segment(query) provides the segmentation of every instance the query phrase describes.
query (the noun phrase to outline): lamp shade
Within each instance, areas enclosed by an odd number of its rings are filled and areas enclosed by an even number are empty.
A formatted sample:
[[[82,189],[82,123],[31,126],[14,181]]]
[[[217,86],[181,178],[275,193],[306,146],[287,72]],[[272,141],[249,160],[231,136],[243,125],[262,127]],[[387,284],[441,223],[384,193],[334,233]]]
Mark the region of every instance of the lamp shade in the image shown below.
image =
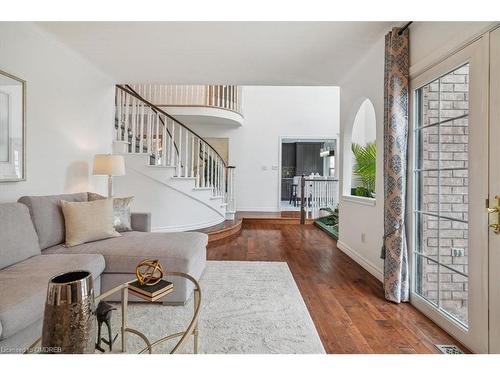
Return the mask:
[[[93,175],[121,176],[125,174],[124,157],[120,155],[99,154],[95,156],[93,170]]]

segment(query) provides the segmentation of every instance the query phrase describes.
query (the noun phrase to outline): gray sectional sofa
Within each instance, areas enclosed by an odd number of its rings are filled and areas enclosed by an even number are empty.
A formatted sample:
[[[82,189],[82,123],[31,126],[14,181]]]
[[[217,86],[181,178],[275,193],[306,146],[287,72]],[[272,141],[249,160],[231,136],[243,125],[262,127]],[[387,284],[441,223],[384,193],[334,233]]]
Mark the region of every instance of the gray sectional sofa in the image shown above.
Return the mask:
[[[65,239],[64,218],[59,204],[60,200],[73,201],[87,201],[87,193],[62,195],[21,197],[17,203],[8,203],[0,204],[0,354],[26,348],[41,334],[41,327],[48,280],[55,274],[77,269],[84,269],[92,272],[96,294],[109,289],[123,282],[133,279],[136,265],[145,258],[154,258],[159,260],[167,271],[185,272],[198,279],[203,272],[206,264],[206,247],[208,240],[207,234],[193,232],[171,233],[150,233],[150,214],[140,213],[132,213],[132,232],[123,232],[121,236],[67,248],[62,245]],[[193,286],[183,278],[171,278],[176,288],[162,302],[177,304],[184,304],[192,294]],[[117,302],[121,296],[116,294],[109,299]]]

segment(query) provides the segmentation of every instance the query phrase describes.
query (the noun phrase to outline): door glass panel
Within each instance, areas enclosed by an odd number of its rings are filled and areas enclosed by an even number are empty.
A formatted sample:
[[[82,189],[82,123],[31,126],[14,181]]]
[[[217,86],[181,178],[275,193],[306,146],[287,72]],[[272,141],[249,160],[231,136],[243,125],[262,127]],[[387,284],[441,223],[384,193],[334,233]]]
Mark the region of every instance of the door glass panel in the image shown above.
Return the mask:
[[[434,261],[438,261],[439,252],[438,251],[438,227],[439,221],[438,217],[425,214],[417,213],[416,217],[417,225],[416,229],[419,235],[417,237],[417,248],[419,249],[419,253],[434,260]]]
[[[439,265],[439,306],[453,317],[466,324],[468,320],[468,277],[464,276],[445,267]]]
[[[440,264],[444,265],[463,274],[468,275],[468,223],[440,218],[439,221],[439,260]]]
[[[416,288],[416,292],[421,296],[433,304],[437,306],[438,302],[438,263],[428,258],[424,257],[420,255],[416,255],[415,260],[415,270]]]
[[[444,169],[449,168],[462,168],[466,169],[468,166],[468,117],[460,117],[461,118],[445,120],[446,122],[442,123],[439,130],[440,135],[439,137],[440,167]],[[456,113],[460,113],[464,111],[459,111]],[[463,116],[467,115],[459,115]]]
[[[439,193],[438,186],[438,171],[431,171],[426,170],[416,173],[416,183],[418,187],[417,191],[418,195],[416,197],[416,207],[418,211],[436,215],[439,213],[438,208]]]
[[[420,152],[420,158],[418,158],[418,162],[417,169],[435,169],[439,167],[439,141],[438,143],[439,135],[439,125],[432,125],[430,126],[424,127],[418,131],[417,137],[419,138],[419,144],[421,145]]]
[[[414,179],[416,183],[415,200],[415,269],[416,293],[433,303],[446,314],[466,325],[468,321],[468,152],[469,66],[466,64],[424,86],[416,91],[416,106],[415,149],[416,167]]]

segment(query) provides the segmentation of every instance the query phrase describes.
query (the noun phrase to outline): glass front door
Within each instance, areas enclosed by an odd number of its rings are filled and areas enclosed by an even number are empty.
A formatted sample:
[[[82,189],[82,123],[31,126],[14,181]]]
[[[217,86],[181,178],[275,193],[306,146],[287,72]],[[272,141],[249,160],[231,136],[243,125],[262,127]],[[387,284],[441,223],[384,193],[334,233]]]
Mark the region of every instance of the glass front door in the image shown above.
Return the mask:
[[[487,264],[487,224],[485,220],[485,204],[488,193],[487,117],[483,100],[487,95],[483,54],[485,43],[480,40],[426,72],[414,80],[413,175],[413,253],[412,262],[413,278],[412,301],[433,319],[473,350],[483,352],[487,349],[487,314],[487,284],[484,280],[484,269]]]

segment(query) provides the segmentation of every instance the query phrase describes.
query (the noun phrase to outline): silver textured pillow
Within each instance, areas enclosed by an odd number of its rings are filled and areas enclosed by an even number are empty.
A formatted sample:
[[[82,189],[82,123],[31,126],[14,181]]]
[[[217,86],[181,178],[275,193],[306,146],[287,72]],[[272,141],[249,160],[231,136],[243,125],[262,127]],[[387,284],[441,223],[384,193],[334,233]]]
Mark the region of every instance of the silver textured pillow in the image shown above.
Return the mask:
[[[126,197],[124,198],[113,198],[113,221],[114,229],[119,232],[132,231],[131,222],[131,215],[130,204],[135,197]],[[97,200],[106,199],[106,197],[96,193],[88,192],[88,201],[93,201]]]

